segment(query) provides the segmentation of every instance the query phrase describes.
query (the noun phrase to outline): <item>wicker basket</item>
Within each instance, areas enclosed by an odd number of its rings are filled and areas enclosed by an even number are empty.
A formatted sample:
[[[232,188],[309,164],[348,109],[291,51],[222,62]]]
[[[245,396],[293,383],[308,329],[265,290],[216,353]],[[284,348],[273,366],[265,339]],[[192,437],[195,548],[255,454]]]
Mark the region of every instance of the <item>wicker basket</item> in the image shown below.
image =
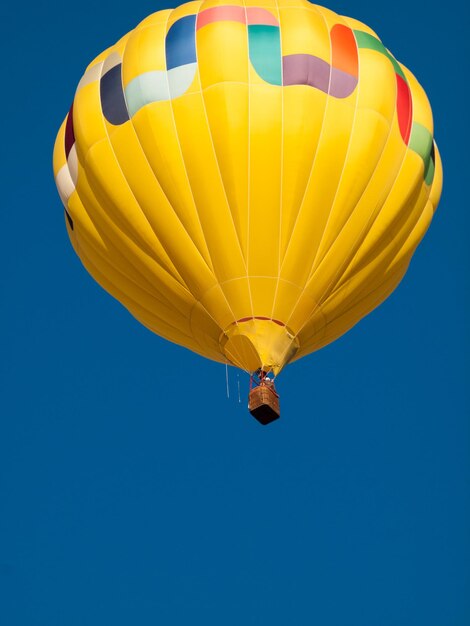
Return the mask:
[[[280,411],[279,398],[274,390],[265,385],[259,385],[251,390],[249,394],[249,400],[248,407],[251,415],[257,419],[261,424],[265,425],[270,423],[280,417]]]

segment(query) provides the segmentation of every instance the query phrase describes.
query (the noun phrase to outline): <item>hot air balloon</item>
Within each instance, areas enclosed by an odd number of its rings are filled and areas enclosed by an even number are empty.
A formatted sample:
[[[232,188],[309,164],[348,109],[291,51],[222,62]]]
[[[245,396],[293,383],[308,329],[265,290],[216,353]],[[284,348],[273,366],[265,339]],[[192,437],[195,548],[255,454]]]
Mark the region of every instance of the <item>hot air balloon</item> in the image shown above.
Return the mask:
[[[72,105],[58,133],[53,156],[54,177],[65,209],[65,222],[72,245],[89,273],[153,333],[211,359],[249,371],[256,383],[250,394],[250,410],[262,424],[279,417],[279,403],[273,380],[283,367],[337,339],[386,298],[401,280],[438,204],[442,185],[442,167],[433,135],[432,113],[424,91],[410,71],[396,60],[373,31],[362,23],[303,0],[195,1],[153,14],[91,62],[79,82]]]

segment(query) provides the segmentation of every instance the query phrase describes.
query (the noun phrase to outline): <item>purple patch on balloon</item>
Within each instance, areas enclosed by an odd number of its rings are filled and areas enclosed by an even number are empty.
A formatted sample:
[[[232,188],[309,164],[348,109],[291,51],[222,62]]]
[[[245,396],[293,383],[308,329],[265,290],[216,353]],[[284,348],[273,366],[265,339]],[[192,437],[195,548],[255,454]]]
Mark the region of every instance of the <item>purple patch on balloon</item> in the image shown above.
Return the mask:
[[[335,97],[340,98],[345,98],[352,94],[357,85],[358,81],[357,77],[351,75],[343,71],[333,67],[332,69],[329,93]]]
[[[343,98],[349,96],[354,90],[358,82],[356,78],[336,68],[331,69],[330,65],[323,60],[312,55],[304,54],[292,54],[283,57],[283,86],[302,85],[307,85],[320,90],[337,98]]]
[[[65,135],[64,139],[66,159],[68,156],[72,147],[75,142],[75,138],[73,124],[73,103],[67,117],[65,129]]]
[[[306,54],[295,54],[283,56],[283,85],[287,86],[294,85],[308,85],[319,89],[327,94],[329,85],[330,73],[330,67],[328,63],[316,57]]]

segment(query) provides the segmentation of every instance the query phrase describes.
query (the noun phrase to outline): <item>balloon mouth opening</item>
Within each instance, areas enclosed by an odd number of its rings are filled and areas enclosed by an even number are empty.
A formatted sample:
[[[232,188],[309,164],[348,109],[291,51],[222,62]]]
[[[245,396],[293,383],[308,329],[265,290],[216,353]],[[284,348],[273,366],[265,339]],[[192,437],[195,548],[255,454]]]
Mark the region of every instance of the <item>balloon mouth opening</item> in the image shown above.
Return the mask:
[[[233,365],[251,373],[261,370],[267,373],[272,372],[275,376],[294,357],[300,347],[297,337],[282,321],[262,316],[241,318],[229,325],[220,336],[219,343],[222,353]]]

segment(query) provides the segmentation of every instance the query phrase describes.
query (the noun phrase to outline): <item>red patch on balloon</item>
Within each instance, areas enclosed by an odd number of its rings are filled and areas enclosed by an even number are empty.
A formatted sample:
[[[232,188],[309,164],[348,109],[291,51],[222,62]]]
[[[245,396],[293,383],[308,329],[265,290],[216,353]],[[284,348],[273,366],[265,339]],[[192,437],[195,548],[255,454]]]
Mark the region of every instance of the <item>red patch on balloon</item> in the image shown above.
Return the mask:
[[[396,76],[397,82],[397,110],[398,122],[401,135],[406,145],[407,145],[410,137],[412,122],[412,102],[410,89],[406,81],[402,77],[397,74]]]

